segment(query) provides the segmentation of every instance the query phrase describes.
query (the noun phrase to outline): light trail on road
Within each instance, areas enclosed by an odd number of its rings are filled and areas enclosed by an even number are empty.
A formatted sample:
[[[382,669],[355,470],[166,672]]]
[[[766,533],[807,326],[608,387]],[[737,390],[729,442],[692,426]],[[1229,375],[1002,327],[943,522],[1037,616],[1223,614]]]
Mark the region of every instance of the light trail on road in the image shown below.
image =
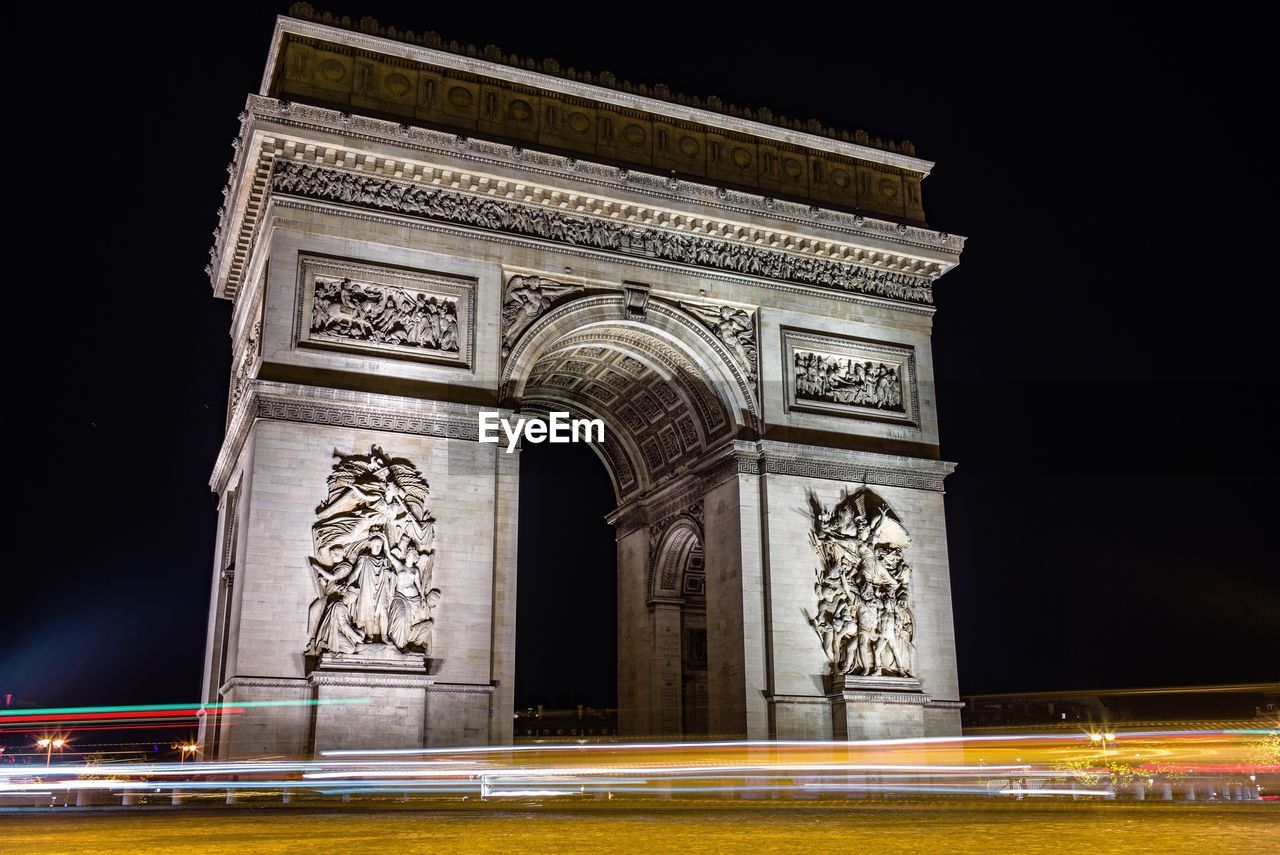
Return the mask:
[[[1266,801],[1280,784],[1278,730],[1248,728],[1235,730],[1136,730],[1120,733],[1065,732],[850,742],[595,743],[324,752],[315,759],[274,758],[153,763],[17,763],[0,768],[0,806],[47,805],[61,797],[85,805],[167,799],[172,805],[214,796],[226,800],[307,797],[462,797],[482,799],[683,798],[719,794],[726,797],[779,799],[858,798],[881,794],[988,796],[995,799],[1066,798]]]

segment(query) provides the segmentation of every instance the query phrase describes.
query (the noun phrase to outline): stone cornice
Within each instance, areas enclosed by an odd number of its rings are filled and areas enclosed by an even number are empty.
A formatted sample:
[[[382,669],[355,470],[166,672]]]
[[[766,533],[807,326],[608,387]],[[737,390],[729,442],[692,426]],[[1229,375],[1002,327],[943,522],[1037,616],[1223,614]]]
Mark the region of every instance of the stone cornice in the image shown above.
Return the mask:
[[[232,418],[210,480],[212,492],[221,493],[253,425],[258,419],[266,419],[478,441],[478,408],[461,404],[264,381],[252,380]],[[489,408],[506,415],[511,411],[495,407]]]
[[[944,479],[955,470],[956,464],[951,462],[787,443],[766,440],[756,444],[761,471],[765,473],[820,478],[853,483],[902,487],[942,492]]]
[[[266,217],[271,220],[272,212],[294,211],[349,219],[441,234],[465,234],[469,240],[513,246],[537,245],[537,239],[495,232],[474,230],[461,226],[349,206],[341,206],[281,195],[271,199]],[[867,307],[890,307],[895,313],[931,318],[935,312],[933,305],[901,302],[853,291],[840,291],[761,277],[697,268],[696,275],[700,280],[712,283],[720,282],[752,286],[776,292],[857,304]],[[642,256],[615,255],[587,247],[562,245],[555,248],[558,253],[571,257],[604,259],[642,271],[670,272],[671,263]],[[766,295],[761,301],[769,303]]]
[[[269,94],[285,35],[293,34],[420,63],[447,68],[569,96],[760,138],[909,170],[927,176],[934,165],[931,161],[912,156],[680,104],[478,58],[280,15],[277,20],[260,89],[262,95]]]
[[[234,297],[252,252],[272,164],[277,158],[346,167],[365,175],[408,180],[415,185],[448,188],[585,215],[596,215],[646,228],[670,229],[685,238],[726,240],[728,246],[792,253],[828,263],[850,265],[865,271],[864,276],[914,281],[925,287],[956,264],[965,240],[961,237],[869,217],[783,201],[759,195],[490,142],[316,107],[251,95],[244,115],[211,257],[210,272],[217,296]],[[715,211],[711,215],[656,209],[642,203],[599,197],[595,192],[566,189],[564,179],[629,195],[639,193],[661,199],[663,204],[692,203]],[[413,159],[390,158],[350,144],[358,140],[400,148]],[[533,186],[526,178],[544,176],[552,186]],[[427,162],[425,158],[448,163],[472,161],[468,167]],[[475,167],[490,169],[494,174],[481,174]],[[775,221],[777,226],[763,226],[760,221]]]
[[[918,706],[925,707],[931,702],[928,696],[917,692],[900,692],[873,690],[845,690],[844,692],[834,693],[828,697],[834,702],[890,704]]]
[[[232,676],[219,689],[219,694],[223,695],[238,688],[289,688],[310,692],[310,684],[306,678],[238,676]]]
[[[612,218],[606,209],[585,213],[568,213],[546,200],[518,202],[487,195],[460,192],[440,186],[295,160],[276,160],[271,180],[272,191],[326,202],[382,210],[496,232],[511,233],[572,246],[583,246],[626,254],[833,289],[859,292],[894,300],[928,304],[932,302],[931,284],[936,275],[879,269],[857,263],[786,249],[760,246],[744,235],[705,236],[670,227],[632,224]]]
[[[955,470],[955,464],[950,462],[770,441],[735,440],[707,454],[696,470],[683,478],[646,495],[635,497],[606,517],[616,528],[618,537],[663,518],[683,505],[695,500],[725,481],[740,475],[789,475],[851,483],[942,492],[944,479]]]
[[[463,694],[490,695],[494,693],[495,689],[494,685],[472,684],[461,684],[433,682],[428,688],[428,692],[432,694]]]
[[[403,688],[429,690],[434,682],[431,677],[405,674],[382,673],[338,672],[314,671],[308,676],[309,685],[315,686]]]
[[[934,707],[935,703],[926,695],[915,692],[908,693],[887,691],[848,691],[826,695],[794,695],[788,694],[766,695],[766,702],[772,705],[776,704],[795,705],[793,704],[830,706],[834,703],[866,703],[906,705],[928,707]]]
[[[670,176],[512,144],[399,123],[310,104],[294,103],[252,94],[247,99],[244,128],[285,136],[302,132],[315,145],[340,150],[356,140],[386,144],[434,158],[460,158],[494,167],[516,167],[523,173],[545,176],[550,179],[568,178],[578,182],[648,195],[673,202],[695,203],[742,216],[795,224],[808,231],[816,228],[846,234],[853,239],[891,241],[892,248],[916,248],[934,253],[957,254],[964,248],[965,237],[871,216],[780,199],[763,194],[687,179],[673,180]],[[240,143],[247,144],[248,136],[242,133]],[[334,137],[322,143],[318,135]]]

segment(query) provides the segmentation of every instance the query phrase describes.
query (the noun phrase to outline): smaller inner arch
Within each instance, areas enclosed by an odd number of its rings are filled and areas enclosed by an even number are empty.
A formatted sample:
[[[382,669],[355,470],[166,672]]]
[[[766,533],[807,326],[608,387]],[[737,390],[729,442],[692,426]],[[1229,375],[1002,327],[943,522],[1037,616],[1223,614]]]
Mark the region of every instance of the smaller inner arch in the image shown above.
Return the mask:
[[[664,699],[660,719],[663,732],[687,739],[704,738],[708,732],[708,692],[706,594],[707,581],[701,526],[692,516],[683,515],[666,524],[666,530],[659,536],[650,561],[649,600],[657,635],[666,639],[668,654],[661,667],[671,669],[662,678],[674,686],[677,680],[680,687],[678,707],[674,698]]]

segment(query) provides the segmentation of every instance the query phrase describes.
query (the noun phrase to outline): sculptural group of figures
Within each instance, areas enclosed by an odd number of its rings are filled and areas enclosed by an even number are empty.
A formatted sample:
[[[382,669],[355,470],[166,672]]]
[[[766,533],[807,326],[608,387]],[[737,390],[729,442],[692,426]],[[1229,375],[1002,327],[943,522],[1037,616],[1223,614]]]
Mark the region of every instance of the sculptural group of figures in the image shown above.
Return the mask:
[[[509,281],[502,307],[502,356],[507,357],[520,335],[540,316],[562,297],[580,294],[585,289],[575,286],[568,286],[537,276],[516,275]]]
[[[681,301],[679,305],[701,320],[729,350],[750,379],[754,380],[756,373],[756,360],[757,350],[754,325],[751,315],[746,311],[730,306],[701,305]]]
[[[453,299],[413,292],[401,287],[357,283],[347,278],[336,280],[319,278],[315,284],[310,332],[375,343],[408,346],[453,353],[459,350],[459,329],[456,303]]]
[[[828,355],[804,351],[795,351],[796,397],[832,403],[851,404],[901,412],[903,408],[903,395],[902,382],[896,367],[882,363]]]
[[[904,556],[911,538],[883,503],[872,515],[866,506],[873,495],[864,490],[845,496],[831,511],[826,510],[814,494],[809,495],[814,524],[809,540],[821,560],[814,587],[819,604],[815,614],[807,616],[820,639],[833,674],[880,676],[913,676],[913,617],[909,603],[911,569]]]
[[[363,644],[389,644],[402,652],[430,653],[435,610],[442,596],[431,584],[435,553],[435,525],[425,503],[429,487],[419,471],[407,460],[390,458],[375,444],[368,455],[340,455],[328,480],[328,497],[317,509],[318,520],[313,526],[314,555],[309,560],[320,593],[309,609],[310,640],[307,654],[355,654]]]
[[[441,187],[410,184],[381,176],[277,157],[273,164],[272,187],[276,192],[381,209],[487,229],[528,235],[574,246],[605,249],[770,278],[867,293],[919,303],[933,303],[931,280],[901,271],[873,268],[836,259],[811,257],[760,246],[652,226],[643,227],[604,218],[500,200],[490,196],[467,196]]]

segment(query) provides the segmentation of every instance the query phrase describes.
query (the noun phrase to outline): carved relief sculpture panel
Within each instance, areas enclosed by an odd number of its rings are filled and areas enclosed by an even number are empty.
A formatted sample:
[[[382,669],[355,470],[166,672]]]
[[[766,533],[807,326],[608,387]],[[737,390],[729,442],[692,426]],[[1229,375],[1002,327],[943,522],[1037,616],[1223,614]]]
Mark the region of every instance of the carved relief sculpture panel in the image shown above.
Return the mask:
[[[824,335],[783,329],[784,373],[787,409],[793,410],[919,425],[914,353],[913,348],[859,339]]]
[[[432,628],[442,592],[431,584],[435,559],[435,521],[425,503],[430,488],[419,470],[407,459],[393,458],[375,444],[367,454],[333,454],[337,460],[327,480],[328,494],[316,510],[318,519],[312,527],[313,554],[307,562],[318,593],[309,610],[309,643],[306,653],[311,656],[383,656],[392,652],[432,656]]]
[[[276,193],[350,204],[472,227],[545,239],[551,241],[703,266],[715,269],[925,304],[932,303],[932,277],[898,270],[886,270],[829,258],[820,258],[654,226],[643,226],[511,201],[492,196],[479,196],[321,165],[276,158],[272,166],[271,189]]]
[[[862,488],[851,494],[845,491],[833,509],[825,507],[815,493],[808,494],[813,525],[809,540],[820,562],[815,574],[816,611],[805,614],[819,638],[832,675],[914,677],[914,624],[911,603],[911,568],[904,558],[912,540],[894,512],[870,490]]]
[[[501,352],[504,359],[508,356],[519,337],[533,322],[562,298],[578,296],[584,292],[583,287],[566,285],[535,275],[515,275],[507,282],[502,309],[502,341]]]
[[[236,408],[243,398],[253,374],[256,363],[260,355],[260,343],[262,327],[262,321],[260,315],[255,321],[233,357],[233,373],[229,388],[228,420],[233,416]]]
[[[727,305],[704,304],[679,301],[678,305],[705,325],[729,351],[748,379],[754,383],[757,375],[757,342],[754,312]]]
[[[299,259],[300,276],[297,327],[298,345],[469,367],[471,360],[474,283],[469,280],[305,255]]]

